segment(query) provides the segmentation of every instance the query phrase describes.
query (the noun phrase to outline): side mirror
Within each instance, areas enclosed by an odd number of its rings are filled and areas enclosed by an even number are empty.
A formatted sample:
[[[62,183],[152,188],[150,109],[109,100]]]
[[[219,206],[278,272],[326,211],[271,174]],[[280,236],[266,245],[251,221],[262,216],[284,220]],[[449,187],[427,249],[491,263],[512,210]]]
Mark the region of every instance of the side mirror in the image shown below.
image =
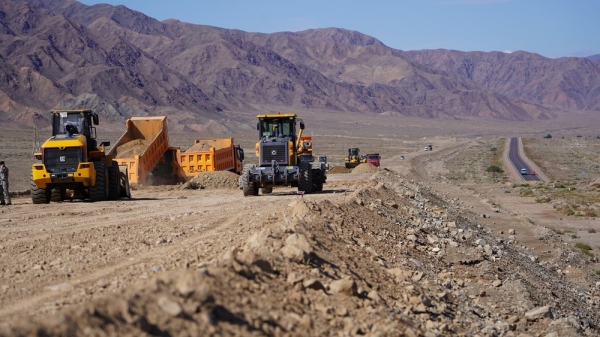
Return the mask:
[[[300,128],[302,131],[305,127],[305,125],[303,121],[300,121]]]
[[[257,123],[256,125],[256,129],[259,130],[260,130],[260,123]]]
[[[239,154],[238,155],[240,160],[243,161],[244,159],[244,153],[243,149],[240,148],[239,150]]]
[[[92,120],[94,125],[98,125],[99,123],[99,118],[97,114],[93,114],[92,116]]]
[[[101,141],[100,146],[110,146],[110,142],[108,141],[104,141],[106,142],[102,142]]]

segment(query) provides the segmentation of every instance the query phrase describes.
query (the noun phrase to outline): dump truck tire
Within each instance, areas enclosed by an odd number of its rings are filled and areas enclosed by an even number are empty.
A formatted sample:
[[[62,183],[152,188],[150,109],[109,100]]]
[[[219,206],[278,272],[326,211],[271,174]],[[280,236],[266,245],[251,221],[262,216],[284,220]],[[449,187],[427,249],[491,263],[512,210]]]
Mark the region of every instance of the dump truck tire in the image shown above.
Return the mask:
[[[131,199],[131,195],[129,182],[128,177],[128,170],[127,166],[123,165],[125,166],[119,166],[118,168],[119,174],[120,196],[126,198]]]
[[[108,196],[106,164],[102,161],[98,161],[94,163],[94,167],[96,174],[96,182],[94,186],[89,186],[89,196],[92,201],[102,201],[107,200]]]
[[[42,188],[38,188],[36,184],[34,182],[32,177],[30,184],[31,197],[32,199],[33,204],[46,204],[50,202],[50,197],[51,195],[49,190]]]
[[[313,184],[311,164],[307,162],[302,162],[299,166],[299,172],[298,191],[302,191],[306,193],[313,193]]]
[[[108,169],[109,185],[109,196],[108,196],[110,200],[115,200],[119,199],[121,195],[120,190],[119,175],[120,175],[118,162],[113,160],[111,165]]]
[[[243,193],[244,196],[254,196],[258,195],[258,190],[259,192],[258,186],[257,184],[249,181],[249,173],[250,169],[254,166],[250,165],[246,165],[245,167],[244,165],[244,170],[241,177],[241,181]]]
[[[273,187],[264,187],[266,188],[261,188],[260,190],[262,194],[271,194],[273,191]]]

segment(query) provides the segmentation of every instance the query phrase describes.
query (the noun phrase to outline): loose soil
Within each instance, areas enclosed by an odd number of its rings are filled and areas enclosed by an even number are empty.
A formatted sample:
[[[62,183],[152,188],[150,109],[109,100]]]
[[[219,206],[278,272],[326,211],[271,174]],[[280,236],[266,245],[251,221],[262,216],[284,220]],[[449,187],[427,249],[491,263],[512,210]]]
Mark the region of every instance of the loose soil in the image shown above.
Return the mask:
[[[499,136],[486,138],[447,136],[422,139],[422,135],[370,138],[325,136],[313,137],[318,155],[327,155],[333,166],[322,193],[300,195],[294,188],[277,188],[270,194],[244,198],[238,187],[238,176],[229,172],[204,172],[184,185],[132,186],[132,199],[91,203],[79,200],[34,206],[26,193],[31,160],[25,160],[30,144],[25,134],[5,133],[16,149],[1,154],[11,170],[13,205],[0,208],[0,336],[58,335],[137,336],[143,335],[314,336],[342,335],[419,336],[590,336],[599,335],[600,284],[596,217],[567,217],[549,205],[518,193],[521,176],[507,171],[495,179],[482,170],[494,159],[490,146],[502,152],[506,139]],[[381,168],[362,163],[349,174],[331,172],[341,166],[346,148],[356,146],[382,154]],[[170,134],[173,145],[184,144],[199,135]],[[253,149],[253,137],[235,136],[244,149]],[[574,245],[589,244],[592,258]],[[433,145],[433,151],[423,152],[423,141]]]

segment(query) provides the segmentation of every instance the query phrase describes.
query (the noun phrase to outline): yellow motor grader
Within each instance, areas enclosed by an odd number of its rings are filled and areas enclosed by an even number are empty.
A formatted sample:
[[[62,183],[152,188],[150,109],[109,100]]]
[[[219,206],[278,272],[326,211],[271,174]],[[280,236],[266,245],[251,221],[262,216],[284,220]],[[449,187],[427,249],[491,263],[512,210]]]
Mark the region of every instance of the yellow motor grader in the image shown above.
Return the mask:
[[[273,186],[286,186],[297,187],[299,192],[306,193],[321,192],[326,181],[326,163],[314,160],[312,152],[312,137],[302,135],[305,126],[303,121],[297,118],[297,114],[289,113],[284,114],[279,113],[275,114],[264,114],[258,115],[257,129],[259,134],[259,140],[256,144],[256,155],[258,159],[258,164],[245,164],[240,180],[240,187],[243,191],[244,196],[258,196],[259,188],[262,194],[272,193]]]

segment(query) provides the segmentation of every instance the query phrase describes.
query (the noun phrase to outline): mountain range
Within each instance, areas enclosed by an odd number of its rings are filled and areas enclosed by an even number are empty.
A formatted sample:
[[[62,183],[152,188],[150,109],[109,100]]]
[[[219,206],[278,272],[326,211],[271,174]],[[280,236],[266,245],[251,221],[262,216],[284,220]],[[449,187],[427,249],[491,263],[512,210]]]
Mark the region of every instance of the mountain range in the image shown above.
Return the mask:
[[[388,47],[375,38],[358,32],[337,28],[312,29],[298,32],[254,33],[170,20],[159,21],[123,6],[100,5],[88,6],[72,0],[5,0],[0,5],[0,124],[32,125],[32,113],[54,109],[90,108],[99,112],[105,121],[120,122],[133,115],[168,115],[175,128],[195,130],[209,128],[226,130],[244,122],[234,112],[253,114],[271,111],[276,107],[289,111],[296,109],[454,119],[473,117],[522,121],[553,119],[557,114],[579,111],[600,112],[600,60],[594,57],[550,59],[529,52],[463,52],[443,49],[404,51]]]

